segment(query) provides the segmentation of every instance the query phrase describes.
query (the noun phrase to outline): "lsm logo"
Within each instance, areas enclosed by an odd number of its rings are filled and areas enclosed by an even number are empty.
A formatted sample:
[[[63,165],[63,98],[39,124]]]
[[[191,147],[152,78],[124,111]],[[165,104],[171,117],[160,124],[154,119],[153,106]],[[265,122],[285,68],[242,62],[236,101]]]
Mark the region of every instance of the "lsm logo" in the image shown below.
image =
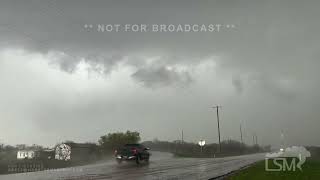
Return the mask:
[[[311,156],[310,152],[305,149],[304,147],[293,146],[285,149],[281,149],[279,152],[273,153],[267,153],[265,157],[265,170],[268,171],[296,171],[298,168],[301,172],[302,170],[302,166],[305,162],[307,157],[311,157]]]

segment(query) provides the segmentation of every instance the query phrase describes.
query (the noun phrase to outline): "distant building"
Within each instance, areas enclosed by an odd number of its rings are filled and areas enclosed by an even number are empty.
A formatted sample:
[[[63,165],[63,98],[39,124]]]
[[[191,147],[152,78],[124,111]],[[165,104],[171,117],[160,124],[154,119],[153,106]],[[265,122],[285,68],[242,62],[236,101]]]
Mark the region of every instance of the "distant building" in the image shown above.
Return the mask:
[[[17,159],[34,159],[36,156],[36,152],[33,150],[19,150],[17,153]]]
[[[31,149],[25,149],[21,150],[18,150],[17,153],[17,159],[21,160],[24,159],[50,159],[54,158],[54,150],[52,149],[37,150]]]
[[[174,140],[173,143],[178,144],[184,144],[184,141],[180,140]]]

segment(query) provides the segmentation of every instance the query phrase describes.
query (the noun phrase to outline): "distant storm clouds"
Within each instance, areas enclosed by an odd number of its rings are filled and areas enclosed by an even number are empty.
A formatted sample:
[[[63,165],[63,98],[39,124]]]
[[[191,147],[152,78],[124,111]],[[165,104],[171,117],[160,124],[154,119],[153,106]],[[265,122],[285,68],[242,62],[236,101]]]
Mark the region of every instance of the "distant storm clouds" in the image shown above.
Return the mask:
[[[14,1],[5,0],[0,2],[0,122],[1,140],[7,143],[23,143],[22,137],[29,137],[26,143],[53,144],[63,140],[88,141],[96,141],[102,134],[115,131],[136,130],[141,132],[143,140],[151,140],[155,138],[167,140],[175,140],[180,138],[179,132],[184,129],[186,141],[196,141],[203,137],[208,143],[217,141],[215,114],[210,107],[222,104],[221,119],[222,139],[239,139],[239,123],[243,123],[245,142],[251,143],[252,134],[257,134],[261,144],[280,145],[280,131],[285,131],[287,144],[316,145],[319,125],[319,97],[320,84],[318,67],[320,67],[319,55],[320,40],[318,34],[320,26],[317,22],[319,2],[313,1],[272,0],[263,2],[250,0],[186,1],[104,1],[100,0],[88,1],[42,1],[38,0]],[[165,25],[165,31],[152,31],[153,25]],[[139,25],[139,32],[135,32],[132,25]],[[99,31],[98,25],[103,25],[104,32]],[[121,31],[116,31],[117,24],[121,25]],[[210,25],[214,25],[214,31],[210,32]],[[113,31],[106,30],[112,25]],[[206,30],[201,32],[202,24]],[[182,29],[177,31],[180,24]]]

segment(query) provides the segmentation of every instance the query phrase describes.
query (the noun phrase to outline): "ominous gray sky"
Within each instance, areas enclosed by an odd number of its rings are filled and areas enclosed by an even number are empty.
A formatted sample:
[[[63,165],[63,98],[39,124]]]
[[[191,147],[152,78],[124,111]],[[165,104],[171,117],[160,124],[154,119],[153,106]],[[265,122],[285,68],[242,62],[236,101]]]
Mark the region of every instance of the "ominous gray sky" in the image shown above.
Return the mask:
[[[161,1],[147,1],[59,0],[5,0],[0,2],[0,142],[12,144],[20,143],[52,145],[62,140],[87,141],[97,141],[98,137],[109,132],[135,130],[141,132],[143,140],[151,140],[157,138],[164,140],[180,139],[180,130],[184,130],[185,140],[194,142],[202,138],[210,142],[217,142],[216,113],[210,107],[221,104],[221,123],[222,139],[239,139],[239,123],[243,123],[245,143],[252,143],[252,134],[256,133],[260,144],[280,145],[280,130],[285,132],[285,142],[289,145],[319,145],[320,108],[319,52],[320,48],[319,1],[277,0],[260,1],[254,0],[239,0],[191,1],[187,0]],[[119,24],[123,27],[126,24],[166,25],[221,24],[220,30],[212,32],[157,32],[149,30],[145,32],[114,31],[110,32],[98,32],[97,24]],[[90,25],[94,28],[86,28]]]

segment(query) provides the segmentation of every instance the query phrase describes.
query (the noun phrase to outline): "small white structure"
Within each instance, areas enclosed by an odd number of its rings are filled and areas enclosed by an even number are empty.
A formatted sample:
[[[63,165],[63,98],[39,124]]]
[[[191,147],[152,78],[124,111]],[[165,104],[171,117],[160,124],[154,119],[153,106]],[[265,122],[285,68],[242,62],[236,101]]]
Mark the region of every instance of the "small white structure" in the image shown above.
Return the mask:
[[[19,150],[17,153],[17,159],[31,159],[35,158],[35,151],[31,150]]]

